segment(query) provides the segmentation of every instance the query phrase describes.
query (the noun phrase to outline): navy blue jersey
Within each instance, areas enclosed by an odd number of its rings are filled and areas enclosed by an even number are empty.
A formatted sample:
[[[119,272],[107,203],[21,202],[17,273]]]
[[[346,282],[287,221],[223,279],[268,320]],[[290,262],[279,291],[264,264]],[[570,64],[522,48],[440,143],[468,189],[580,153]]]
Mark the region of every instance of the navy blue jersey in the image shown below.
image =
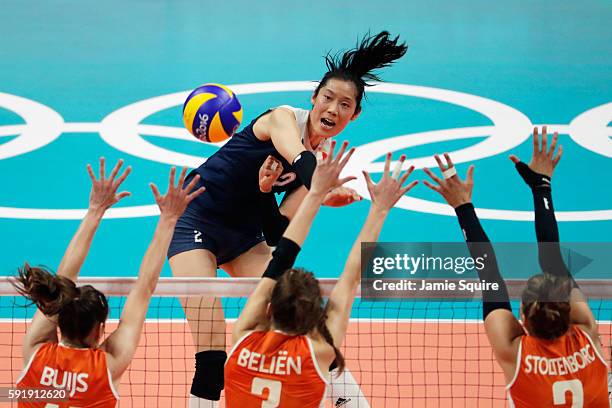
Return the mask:
[[[253,132],[253,126],[258,119],[270,111],[269,110],[255,119],[241,131],[237,133],[223,146],[196,170],[201,176],[202,184],[207,188],[205,193],[196,198],[196,206],[200,208],[203,217],[212,216],[221,216],[225,221],[233,225],[251,226],[262,225],[257,207],[257,200],[260,193],[258,176],[260,168],[269,154],[282,162],[284,171],[278,179],[273,189],[275,193],[290,191],[302,185],[293,168],[278,152],[271,141],[260,141]]]

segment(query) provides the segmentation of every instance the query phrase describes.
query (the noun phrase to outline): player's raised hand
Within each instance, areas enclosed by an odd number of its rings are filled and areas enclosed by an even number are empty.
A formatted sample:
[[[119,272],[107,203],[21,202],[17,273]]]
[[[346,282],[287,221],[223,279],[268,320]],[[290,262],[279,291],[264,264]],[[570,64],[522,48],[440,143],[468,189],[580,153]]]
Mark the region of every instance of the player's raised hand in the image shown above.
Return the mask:
[[[352,148],[345,154],[348,142],[343,143],[337,155],[334,155],[336,141],[332,141],[329,155],[318,163],[313,175],[310,191],[315,194],[320,194],[325,195],[331,190],[342,185],[347,182],[356,178],[351,176],[340,179],[339,176],[341,172],[354,152],[354,148]]]
[[[545,186],[549,186],[553,172],[561,158],[563,152],[563,148],[560,144],[555,155],[555,149],[557,145],[558,137],[558,133],[554,132],[550,146],[548,144],[548,140],[547,127],[543,125],[540,138],[539,132],[536,126],[533,131],[533,148],[532,157],[529,164],[525,164],[515,155],[510,155],[510,159],[516,166],[519,173],[524,180],[530,187]]]
[[[434,157],[437,162],[443,177],[440,178],[426,167],[422,170],[437,184],[433,184],[424,179],[424,184],[428,187],[442,195],[449,205],[456,208],[463,204],[470,203],[473,189],[473,178],[474,166],[472,165],[467,169],[466,181],[461,180],[457,174],[455,167],[449,155],[445,152],[444,156],[447,163],[445,166],[439,156],[435,155]]]
[[[281,162],[273,156],[269,155],[264,162],[260,168],[259,173],[259,185],[260,191],[264,193],[268,193],[271,191],[274,184],[283,171],[283,167]]]
[[[414,170],[414,166],[410,166],[402,175],[401,172],[403,164],[407,156],[402,155],[397,163],[394,171],[390,173],[391,153],[387,153],[383,175],[378,183],[374,183],[371,178],[370,174],[363,170],[363,172],[371,198],[372,205],[383,210],[387,211],[391,209],[403,195],[417,185],[419,181],[413,181],[406,186],[403,186],[407,179]]]
[[[89,209],[103,212],[122,199],[132,194],[124,191],[117,194],[117,190],[131,172],[131,166],[127,167],[120,177],[116,178],[119,171],[124,162],[121,158],[112,170],[107,179],[105,172],[105,158],[101,156],[100,160],[99,179],[97,179],[90,164],[87,164],[87,171],[92,182],[92,186],[89,201]]]
[[[172,167],[170,171],[168,191],[163,197],[154,183],[150,183],[150,187],[153,193],[156,202],[160,210],[162,217],[167,217],[175,220],[180,217],[190,202],[205,191],[205,187],[200,187],[198,190],[192,191],[201,176],[196,175],[187,186],[183,187],[187,170],[184,166],[180,174],[178,183],[175,187],[175,176],[176,168]]]

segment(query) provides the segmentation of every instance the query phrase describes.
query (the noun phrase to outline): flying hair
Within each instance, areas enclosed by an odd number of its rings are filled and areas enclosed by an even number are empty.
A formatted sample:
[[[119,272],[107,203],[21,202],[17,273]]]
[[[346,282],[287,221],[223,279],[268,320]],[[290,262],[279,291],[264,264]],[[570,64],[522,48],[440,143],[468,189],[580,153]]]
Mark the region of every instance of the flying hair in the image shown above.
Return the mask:
[[[316,96],[320,89],[326,84],[328,80],[334,78],[351,81],[356,85],[357,91],[356,99],[358,109],[364,93],[365,86],[372,86],[366,81],[382,81],[375,70],[387,67],[405,54],[408,48],[404,42],[399,43],[399,35],[392,39],[389,32],[383,31],[375,35],[366,34],[354,49],[333,54],[329,53],[325,56],[325,62],[328,70],[315,91]]]
[[[109,309],[106,297],[100,292],[90,285],[86,285],[79,287],[72,281],[65,277],[56,275],[42,267],[33,267],[26,263],[23,267],[18,269],[18,274],[12,284],[21,295],[35,304],[41,312],[47,316],[58,316],[58,325],[63,336],[73,341],[82,342],[97,324],[105,323]]]
[[[403,43],[398,44],[399,40],[399,35],[392,39],[390,37],[390,32],[383,31],[374,36],[369,33],[365,35],[356,48],[345,52],[340,55],[339,53],[333,55],[328,54],[325,58],[326,64],[329,72],[341,72],[351,76],[364,82],[364,85],[371,86],[364,81],[380,81],[379,76],[372,71],[390,66],[396,60],[402,57],[407,52],[407,46]]]

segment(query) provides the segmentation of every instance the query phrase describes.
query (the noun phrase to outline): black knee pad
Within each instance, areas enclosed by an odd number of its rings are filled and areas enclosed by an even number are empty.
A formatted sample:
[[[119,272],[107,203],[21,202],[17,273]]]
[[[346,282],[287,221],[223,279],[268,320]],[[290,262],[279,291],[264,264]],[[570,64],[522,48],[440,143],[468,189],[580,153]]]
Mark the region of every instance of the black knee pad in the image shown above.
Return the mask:
[[[196,361],[196,367],[191,388],[191,394],[199,398],[217,401],[220,399],[220,394],[224,387],[224,365],[227,358],[227,353],[222,350],[208,350],[196,353],[195,357]]]

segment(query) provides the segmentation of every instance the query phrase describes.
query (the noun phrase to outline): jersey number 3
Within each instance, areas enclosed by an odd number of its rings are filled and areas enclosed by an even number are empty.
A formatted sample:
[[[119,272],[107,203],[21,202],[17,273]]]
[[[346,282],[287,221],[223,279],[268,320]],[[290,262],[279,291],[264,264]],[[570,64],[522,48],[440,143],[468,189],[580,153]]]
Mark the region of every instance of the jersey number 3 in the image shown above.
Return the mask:
[[[575,380],[559,381],[553,383],[553,403],[556,405],[566,405],[566,392],[569,391],[572,396],[572,408],[583,408],[584,399],[582,383],[577,379],[573,379]]]
[[[255,377],[252,382],[251,393],[258,396],[263,396],[264,389],[268,389],[268,399],[262,402],[261,408],[275,408],[279,406],[280,400],[282,383],[278,381],[271,380],[258,377]]]

